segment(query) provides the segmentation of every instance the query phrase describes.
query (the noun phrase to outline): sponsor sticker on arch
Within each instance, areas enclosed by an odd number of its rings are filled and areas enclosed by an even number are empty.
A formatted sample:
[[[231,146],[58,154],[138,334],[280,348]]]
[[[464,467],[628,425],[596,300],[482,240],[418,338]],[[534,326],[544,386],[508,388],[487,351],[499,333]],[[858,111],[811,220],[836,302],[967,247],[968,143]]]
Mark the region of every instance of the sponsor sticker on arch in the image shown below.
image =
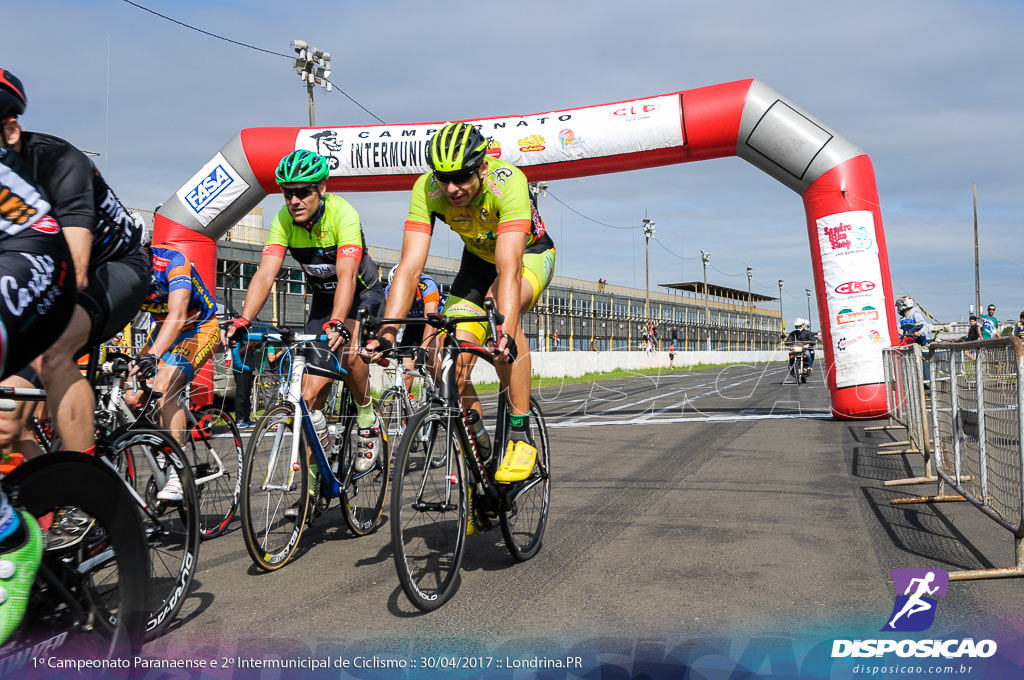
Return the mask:
[[[842,388],[885,381],[880,351],[889,346],[888,313],[885,302],[879,253],[872,211],[849,211],[819,218],[816,222],[834,360],[836,365],[837,387]]]
[[[205,164],[176,194],[179,199],[203,226],[208,226],[213,219],[247,190],[249,185],[230,164],[222,154],[218,153],[215,157]]]

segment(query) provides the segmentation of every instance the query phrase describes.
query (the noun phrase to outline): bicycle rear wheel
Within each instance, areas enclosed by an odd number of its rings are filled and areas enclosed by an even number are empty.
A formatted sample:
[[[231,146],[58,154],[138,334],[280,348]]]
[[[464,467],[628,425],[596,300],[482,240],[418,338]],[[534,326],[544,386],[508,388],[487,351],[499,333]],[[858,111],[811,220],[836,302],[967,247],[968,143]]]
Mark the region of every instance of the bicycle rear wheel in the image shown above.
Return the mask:
[[[184,447],[192,467],[199,497],[199,531],[201,539],[209,539],[218,536],[227,528],[238,507],[244,461],[244,453],[240,435],[234,420],[226,411],[213,405],[206,405],[192,412],[197,423],[189,427]]]
[[[146,541],[138,514],[132,510],[135,503],[116,474],[100,460],[80,453],[61,452],[26,461],[2,481],[11,503],[38,518],[65,508],[75,508],[91,520],[80,541],[59,550],[45,550],[21,624],[0,647],[0,668],[8,675],[39,658],[39,648],[52,655],[59,644],[61,657],[102,658],[128,658],[140,652],[145,634],[148,561]]]
[[[443,605],[456,591],[465,544],[468,518],[468,486],[463,455],[467,445],[462,439],[457,419],[447,417],[445,410],[430,410],[412,416],[396,456],[391,504],[391,538],[397,572],[404,591],[413,605],[424,611],[431,611]],[[413,451],[412,442],[426,435],[425,445]]]
[[[302,433],[301,423],[295,423],[295,406],[287,402],[279,402],[261,418],[249,443],[243,477],[241,505],[243,536],[247,551],[256,565],[267,571],[278,570],[289,561],[298,545],[305,525],[309,501],[307,448]],[[293,462],[292,451],[295,436],[300,438],[298,459]]]
[[[191,469],[182,450],[170,435],[163,430],[129,429],[116,437],[109,447],[109,458],[128,485],[136,494],[149,549],[150,570],[149,615],[146,625],[147,639],[154,639],[167,627],[181,609],[193,579],[198,561],[199,544],[198,497]],[[177,474],[182,485],[183,499],[176,502],[159,501],[156,496],[163,486],[162,481],[172,468]]]
[[[356,447],[356,431],[354,408],[346,408],[346,413],[339,424],[342,429],[342,449],[339,455],[338,477],[342,483],[342,496],[341,500],[346,524],[355,535],[360,536],[372,533],[378,526],[386,498],[391,467],[390,453],[392,440],[382,426],[383,444],[373,467],[364,473],[356,471],[353,464]],[[353,406],[346,390],[345,395],[349,402],[349,407]],[[379,411],[377,419],[381,419]]]
[[[498,515],[504,539],[511,554],[517,561],[526,561],[535,556],[540,550],[548,519],[550,502],[550,450],[546,423],[537,401],[531,397],[530,404],[530,422],[531,436],[537,448],[537,459],[532,473],[525,481],[509,485],[505,493],[505,507]],[[506,407],[503,403],[497,411],[504,415]],[[503,418],[498,421],[507,423],[507,418]],[[507,441],[507,433],[500,441]]]

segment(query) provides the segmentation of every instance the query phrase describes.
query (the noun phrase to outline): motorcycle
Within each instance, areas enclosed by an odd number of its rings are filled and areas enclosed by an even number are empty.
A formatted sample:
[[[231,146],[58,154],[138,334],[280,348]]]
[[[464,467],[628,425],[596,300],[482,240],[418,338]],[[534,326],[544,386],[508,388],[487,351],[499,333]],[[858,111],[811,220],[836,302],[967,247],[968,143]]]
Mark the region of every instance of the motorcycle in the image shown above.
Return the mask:
[[[793,377],[795,383],[806,383],[807,379],[811,372],[809,364],[811,347],[803,344],[791,344],[788,346],[789,354],[790,375]]]

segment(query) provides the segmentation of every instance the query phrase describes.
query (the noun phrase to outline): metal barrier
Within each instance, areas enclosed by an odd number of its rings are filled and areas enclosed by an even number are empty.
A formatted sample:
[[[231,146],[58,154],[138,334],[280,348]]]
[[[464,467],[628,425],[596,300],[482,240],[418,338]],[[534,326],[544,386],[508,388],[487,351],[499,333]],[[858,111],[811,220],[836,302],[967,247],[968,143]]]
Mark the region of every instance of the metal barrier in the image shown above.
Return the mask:
[[[1013,567],[951,572],[950,579],[958,580],[1024,575],[1024,449],[1022,445],[1024,422],[1022,417],[1024,352],[1018,338],[1009,337],[969,343],[934,343],[930,346],[931,366],[931,424],[934,442],[934,458],[936,473],[967,500],[1013,534],[1015,541],[1015,563]]]
[[[893,486],[934,482],[940,483],[940,492],[938,496],[927,497],[927,500],[949,500],[942,491],[940,478],[935,475],[931,452],[931,424],[928,414],[921,345],[913,344],[883,349],[883,364],[886,388],[886,396],[889,413],[889,425],[870,429],[893,429],[904,428],[908,439],[879,445],[879,448],[904,447],[897,450],[885,450],[883,454],[922,453],[925,463],[925,476],[884,482],[888,486]],[[897,499],[892,503],[911,502],[921,502],[921,496],[907,499]]]

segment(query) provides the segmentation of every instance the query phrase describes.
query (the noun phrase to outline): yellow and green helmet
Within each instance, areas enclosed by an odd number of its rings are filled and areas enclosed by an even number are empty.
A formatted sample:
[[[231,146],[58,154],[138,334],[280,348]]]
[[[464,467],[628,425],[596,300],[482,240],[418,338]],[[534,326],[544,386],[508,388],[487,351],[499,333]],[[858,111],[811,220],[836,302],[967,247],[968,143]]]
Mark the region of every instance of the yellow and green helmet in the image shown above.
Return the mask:
[[[474,170],[481,166],[487,155],[488,142],[474,126],[468,123],[461,122],[445,124],[431,139],[426,149],[426,159],[429,166],[436,172],[449,173],[456,173]]]

